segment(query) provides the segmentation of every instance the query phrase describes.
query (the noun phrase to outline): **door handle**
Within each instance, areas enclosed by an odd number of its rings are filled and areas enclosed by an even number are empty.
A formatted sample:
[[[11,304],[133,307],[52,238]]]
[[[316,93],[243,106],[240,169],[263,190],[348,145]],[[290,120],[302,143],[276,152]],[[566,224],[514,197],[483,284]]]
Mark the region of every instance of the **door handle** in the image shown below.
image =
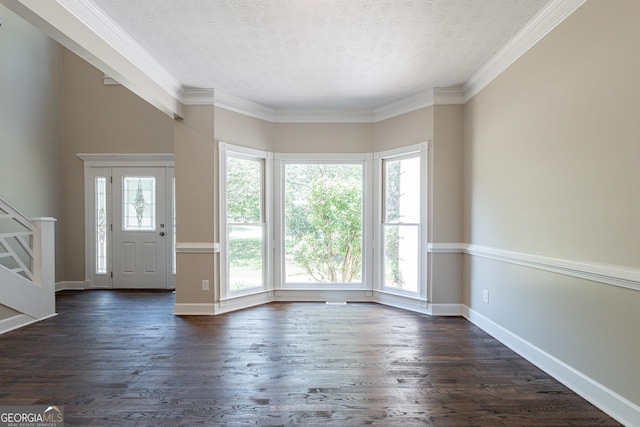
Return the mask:
[[[160,232],[159,234],[160,236],[164,236],[165,234],[165,232]]]

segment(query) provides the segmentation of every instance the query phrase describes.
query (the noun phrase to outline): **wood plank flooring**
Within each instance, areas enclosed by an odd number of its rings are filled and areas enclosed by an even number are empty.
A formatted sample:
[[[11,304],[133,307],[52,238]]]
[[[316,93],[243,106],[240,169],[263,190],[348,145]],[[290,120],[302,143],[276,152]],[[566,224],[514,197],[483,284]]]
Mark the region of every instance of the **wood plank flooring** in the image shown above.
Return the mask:
[[[410,426],[426,425],[445,426],[612,426],[618,423],[464,319],[426,316],[375,304],[352,304],[337,306],[315,303],[276,303],[218,316],[177,317],[172,315],[175,294],[163,292],[111,291],[64,292],[57,294],[58,316],[0,336],[0,405],[56,404],[64,406],[66,425],[97,426],[219,426],[255,425]]]

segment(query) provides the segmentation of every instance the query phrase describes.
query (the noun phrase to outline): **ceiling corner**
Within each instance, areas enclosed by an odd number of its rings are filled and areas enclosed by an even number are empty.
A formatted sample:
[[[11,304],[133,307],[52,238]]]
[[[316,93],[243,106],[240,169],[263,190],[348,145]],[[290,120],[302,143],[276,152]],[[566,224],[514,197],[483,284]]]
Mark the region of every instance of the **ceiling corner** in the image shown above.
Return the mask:
[[[465,102],[477,94],[545,36],[588,0],[552,0],[545,6],[501,49],[473,76],[463,85]]]

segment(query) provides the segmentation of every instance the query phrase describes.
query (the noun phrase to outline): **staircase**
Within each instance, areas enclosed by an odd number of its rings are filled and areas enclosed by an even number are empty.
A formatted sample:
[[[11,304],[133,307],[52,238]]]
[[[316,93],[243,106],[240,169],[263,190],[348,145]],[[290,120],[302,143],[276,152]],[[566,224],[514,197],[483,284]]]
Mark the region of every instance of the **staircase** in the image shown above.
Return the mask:
[[[55,315],[55,261],[54,230],[55,218],[28,218],[0,198],[0,304],[12,310],[0,309],[0,334],[8,331]]]

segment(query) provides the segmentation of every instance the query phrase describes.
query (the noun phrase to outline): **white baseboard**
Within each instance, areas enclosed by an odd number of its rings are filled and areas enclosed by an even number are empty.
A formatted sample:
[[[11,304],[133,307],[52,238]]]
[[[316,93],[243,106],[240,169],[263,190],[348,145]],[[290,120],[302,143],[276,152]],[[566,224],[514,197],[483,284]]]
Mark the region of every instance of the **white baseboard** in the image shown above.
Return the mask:
[[[461,304],[429,304],[429,309],[428,314],[435,316],[463,316],[464,312],[464,306]]]
[[[218,304],[215,304],[215,314],[221,314],[261,305],[269,303],[274,301],[273,292],[269,291],[270,292],[261,292],[237,297],[220,301]]]
[[[57,282],[55,285],[55,292],[66,290],[83,290],[87,289],[87,282],[83,281],[63,281],[61,282]]]
[[[53,317],[57,315],[56,313],[53,314],[40,319],[34,318],[25,314],[20,314],[4,319],[0,320],[0,334],[2,334],[21,328],[30,324],[34,323]]]
[[[463,305],[464,317],[488,333],[521,356],[547,373],[585,399],[624,425],[636,425],[640,417],[640,407],[579,371],[551,355],[474,310]]]
[[[174,314],[179,316],[184,315],[215,315],[215,304],[211,303],[176,303],[174,306]]]

